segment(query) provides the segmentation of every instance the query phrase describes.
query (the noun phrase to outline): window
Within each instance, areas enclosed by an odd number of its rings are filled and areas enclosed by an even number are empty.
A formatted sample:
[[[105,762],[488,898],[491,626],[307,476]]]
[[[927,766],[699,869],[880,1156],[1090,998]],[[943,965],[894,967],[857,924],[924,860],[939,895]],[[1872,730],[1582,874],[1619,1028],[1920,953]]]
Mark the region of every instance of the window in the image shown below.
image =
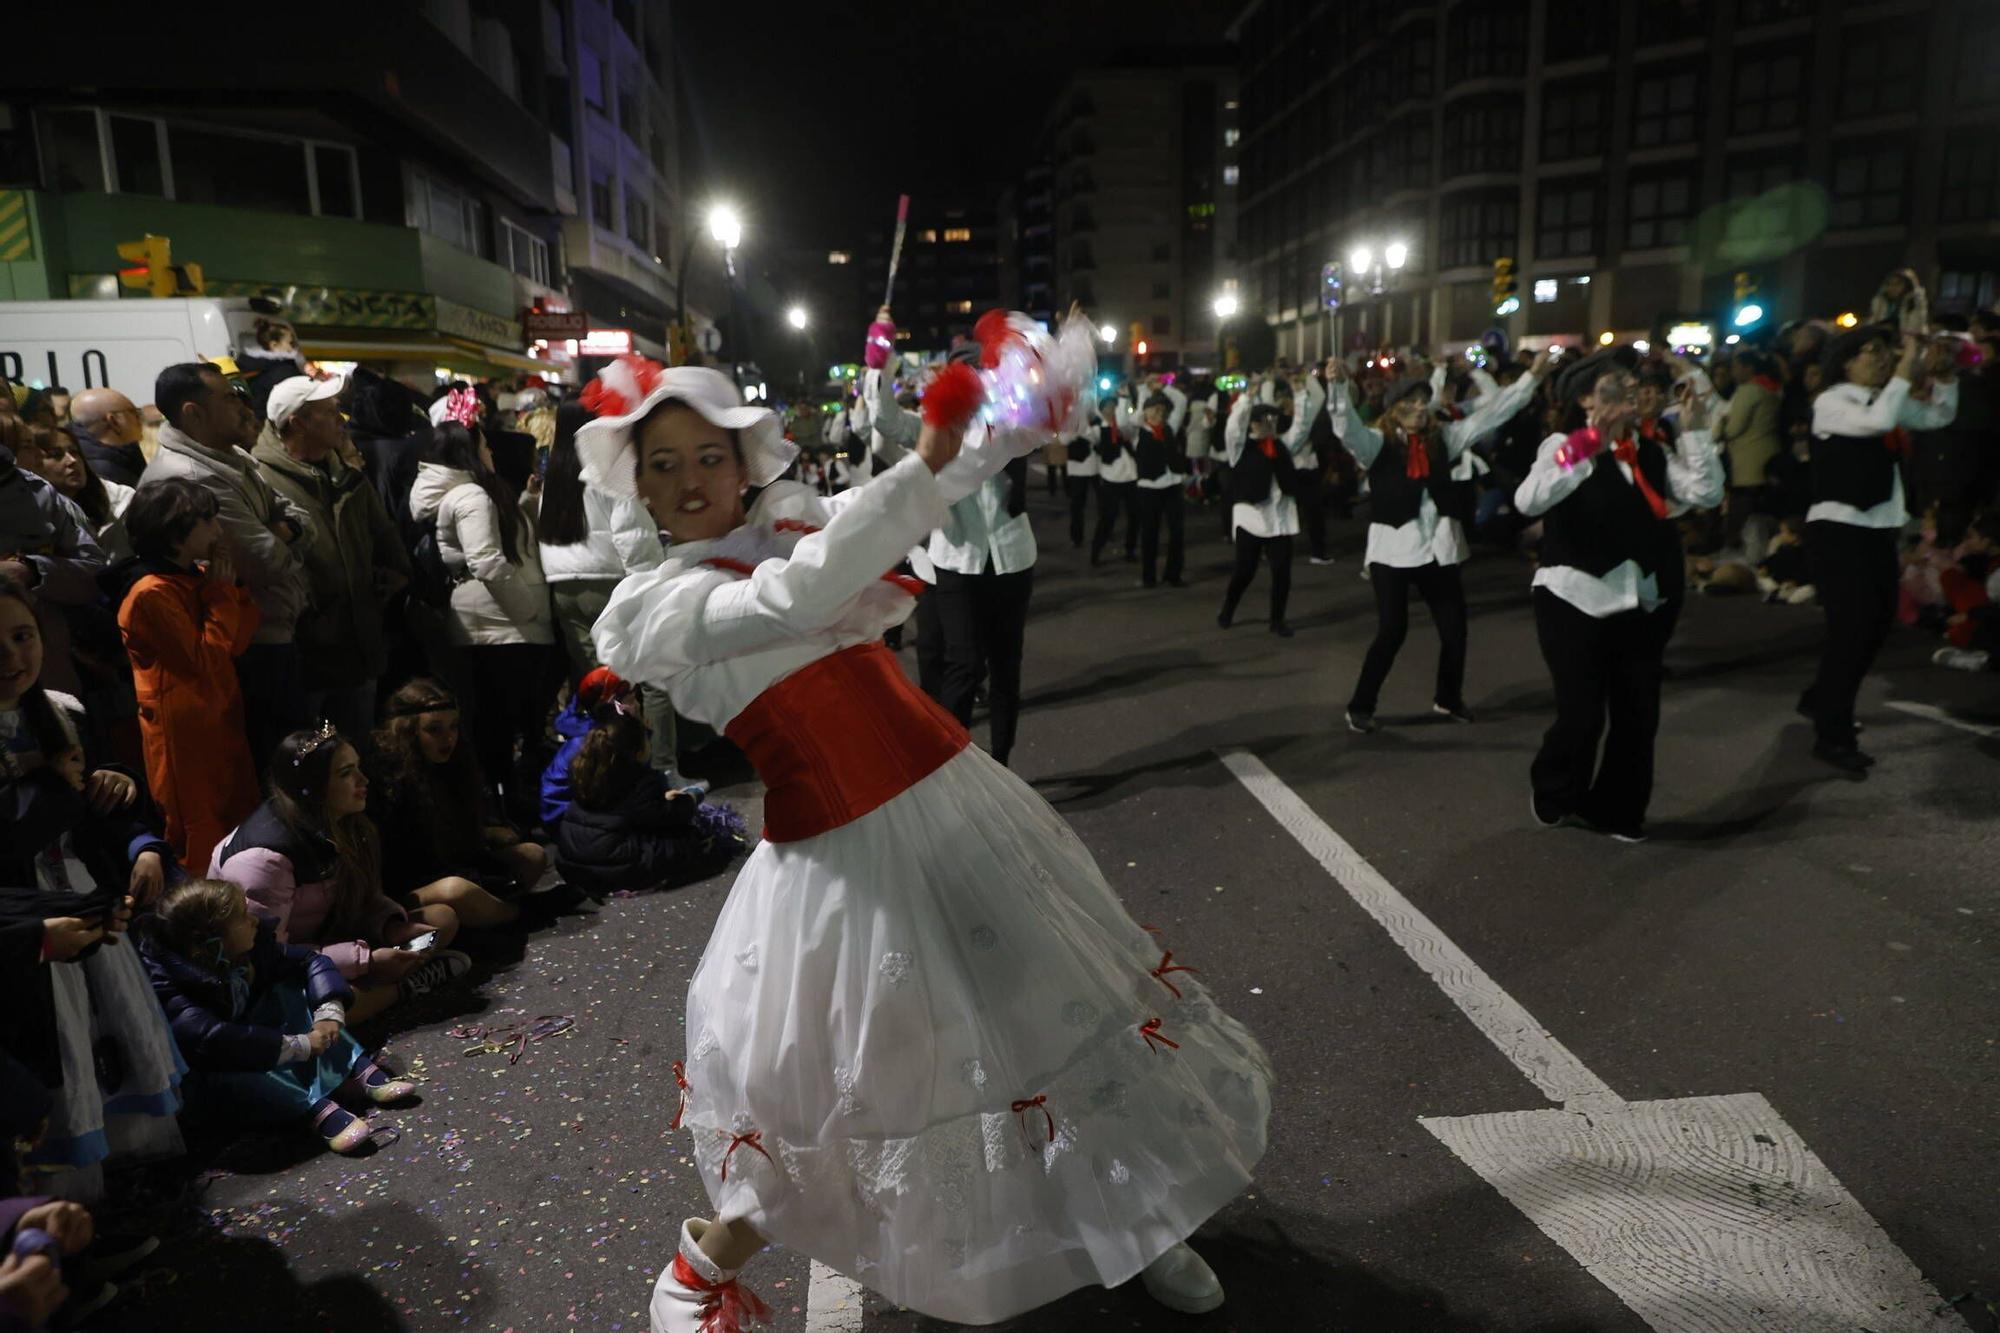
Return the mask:
[[[1240,180],[1238,164],[1225,164],[1222,171],[1222,180],[1224,185],[1233,187],[1238,185]]]
[[[1633,146],[1641,148],[1694,142],[1700,132],[1700,75],[1694,68],[1672,69],[1664,68],[1641,74],[1635,89]]]
[[[1461,100],[1447,106],[1443,129],[1443,173],[1446,178],[1477,172],[1515,172],[1520,168],[1522,139],[1522,114],[1519,99],[1510,97]]]
[[[1654,0],[1650,3],[1636,6],[1638,19],[1637,40],[1640,46],[1671,42],[1704,36],[1708,32],[1710,0]]]
[[[1518,219],[1518,205],[1514,192],[1502,191],[1478,191],[1447,196],[1441,208],[1438,258],[1441,269],[1489,264],[1493,259],[1513,254],[1515,248]]]
[[[1946,143],[1939,215],[1943,222],[1972,221],[2000,216],[2000,148],[1990,134],[1957,131]]]
[[[923,229],[918,233],[917,238],[920,242],[933,244],[937,242],[938,238],[938,234],[936,229]]]
[[[1597,254],[1600,222],[1600,183],[1594,176],[1545,182],[1541,185],[1537,209],[1535,256],[1539,259],[1589,256]]]
[[[1798,165],[1795,154],[1760,154],[1730,158],[1727,164],[1725,179],[1725,197],[1732,202],[1754,199],[1796,178]]]
[[[1591,79],[1549,84],[1545,90],[1542,111],[1540,158],[1547,162],[1601,155],[1604,150],[1605,124],[1603,86],[1601,80]]]
[[[1158,263],[1170,262],[1171,258],[1171,242],[1161,241],[1156,241],[1151,244],[1150,253],[1151,262]]]
[[[1389,82],[1382,105],[1386,106],[1404,100],[1429,98],[1434,95],[1436,44],[1432,25],[1427,20],[1402,30],[1389,48]],[[1338,106],[1331,98],[1329,88],[1328,106]]]
[[[1634,176],[1629,187],[1626,246],[1632,250],[1681,245],[1685,242],[1688,223],[1693,211],[1694,184],[1684,168],[1673,171]]]
[[[593,164],[590,188],[591,217],[596,226],[606,230],[616,230],[616,224],[613,181],[608,169]]]
[[[1804,48],[1790,45],[1740,53],[1736,61],[1730,107],[1730,132],[1744,134],[1798,127],[1805,101]]]
[[[1228,148],[1235,148],[1240,141],[1240,129],[1236,127],[1227,127],[1223,133],[1223,147]]]
[[[361,216],[355,152],[348,147],[314,142],[310,147],[318,215],[360,220]]]
[[[1931,303],[1932,312],[1969,314],[1976,310],[1990,309],[2000,297],[2000,274],[1992,270],[1971,271],[1946,269],[1941,272]]]
[[[843,250],[830,250],[827,256],[827,263],[831,265],[845,265],[852,263],[852,256],[850,252]]]
[[[1479,78],[1519,76],[1524,70],[1526,53],[1526,5],[1520,0],[1486,0],[1482,4],[1460,6],[1453,14],[1447,37],[1447,79],[1450,84]]]
[[[508,219],[502,218],[500,222],[501,261],[515,273],[545,286],[550,284],[548,247],[544,241]]]
[[[1155,300],[1166,300],[1171,298],[1171,284],[1166,281],[1153,281],[1151,285],[1151,297]]]
[[[158,122],[151,119],[111,114],[108,118],[118,192],[165,196],[170,194],[166,184],[160,150],[161,142]]]
[[[970,300],[959,300],[946,303],[946,308],[948,312],[961,314],[970,313],[974,303]]]
[[[586,106],[601,113],[606,109],[606,85],[604,64],[601,56],[587,43],[578,42],[578,59],[577,82]]]
[[[1916,110],[1922,73],[1920,35],[1905,18],[1847,28],[1842,37],[1837,113],[1844,117],[1876,116]],[[1991,81],[1990,68],[1982,76]]]
[[[650,205],[637,189],[628,189],[625,194],[625,212],[626,234],[629,239],[643,248],[650,250],[652,235]]]
[[[1906,172],[1909,155],[1909,146],[1900,141],[1870,141],[1838,143],[1834,146],[1832,180],[1832,226],[1840,228],[1880,226],[1902,222],[1905,218]]]
[[[1609,53],[1614,45],[1619,10],[1617,6],[1604,4],[1601,0],[1550,0],[1545,14],[1544,55],[1549,64]]]
[[[971,229],[962,227],[943,229],[942,238],[946,243],[963,242],[969,242],[972,237]]]
[[[1952,93],[1953,105],[1963,108],[1988,106],[2000,100],[2000,79],[1995,78],[1994,71],[2000,68],[2000,12],[1990,10],[1976,19],[1968,18],[1967,26],[1955,45],[1955,60]]]
[[[409,204],[408,219],[410,225],[476,254],[484,253],[486,246],[484,234],[484,207],[481,202],[448,185],[429,177],[419,175],[412,178],[412,197]]]
[[[626,138],[636,145],[643,145],[644,128],[642,99],[632,84],[620,82],[617,111],[619,125]]]
[[[1156,336],[1172,334],[1172,322],[1169,316],[1163,315],[1154,315],[1151,320],[1151,333]]]
[[[253,137],[174,124],[168,128],[175,200],[301,214],[311,213],[306,161],[300,142]]]
[[[61,192],[102,192],[106,190],[96,113],[89,109],[40,110],[36,114],[46,184]]]
[[[1816,0],[1737,0],[1737,20],[1739,28],[1779,22],[1791,19],[1811,17],[1816,7]]]
[[[668,257],[674,254],[672,242],[672,226],[665,216],[656,216],[653,252],[655,259],[664,265],[669,262]]]

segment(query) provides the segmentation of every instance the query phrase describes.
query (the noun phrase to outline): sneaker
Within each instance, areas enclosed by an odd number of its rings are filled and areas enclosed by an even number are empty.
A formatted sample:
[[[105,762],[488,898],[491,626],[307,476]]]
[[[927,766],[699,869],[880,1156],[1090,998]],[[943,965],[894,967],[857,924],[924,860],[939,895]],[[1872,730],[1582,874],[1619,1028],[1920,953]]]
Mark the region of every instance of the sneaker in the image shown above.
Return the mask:
[[[1294,637],[1295,632],[1286,622],[1278,621],[1270,624],[1269,629],[1273,635],[1283,638],[1289,638]]]
[[[1875,760],[1851,743],[1843,744],[1821,740],[1814,743],[1812,756],[1854,777],[1866,777]]]
[[[1649,836],[1642,827],[1635,826],[1621,829],[1608,828],[1603,831],[1616,842],[1633,845],[1642,844],[1648,841]]]
[[[412,999],[442,988],[462,977],[471,969],[471,959],[467,954],[453,950],[439,950],[423,963],[406,975],[398,985],[403,999]]]
[[[1816,585],[1807,584],[1798,586],[1785,595],[1784,599],[1787,604],[1796,606],[1810,604],[1816,601]]]
[[[771,1310],[757,1294],[737,1281],[737,1270],[724,1270],[700,1250],[698,1242],[709,1224],[699,1219],[684,1220],[677,1255],[657,1279],[650,1305],[651,1333],[743,1333],[754,1324],[770,1322]]]
[[[1451,705],[1434,702],[1432,710],[1434,714],[1438,715],[1463,724],[1470,724],[1475,720],[1468,707],[1462,703]]]
[[[1142,1270],[1142,1282],[1148,1294],[1167,1308],[1186,1314],[1202,1314],[1220,1307],[1225,1299],[1221,1283],[1207,1263],[1184,1242],[1176,1244]]]
[[[1360,712],[1351,708],[1344,713],[1346,725],[1350,731],[1359,734],[1372,734],[1380,729],[1372,712]]]
[[[1218,614],[1216,618],[1216,623],[1220,629],[1227,630],[1231,628],[1233,624],[1233,616],[1231,612],[1225,611]]]
[[[1986,651],[1947,647],[1936,650],[1931,659],[1934,665],[1950,669],[1971,672],[1982,672],[1987,670],[1990,662],[1990,654]]]
[[[366,1121],[347,1111],[329,1098],[321,1102],[313,1117],[313,1125],[332,1151],[345,1155],[352,1155],[369,1142],[371,1130]]]
[[[677,770],[666,770],[663,776],[669,789],[681,791],[690,795],[699,800],[704,798],[711,789],[711,784],[705,780],[684,778]]]
[[[1332,557],[1320,556],[1313,556],[1309,558],[1308,563],[1313,566],[1320,567],[1329,566],[1337,562]]]

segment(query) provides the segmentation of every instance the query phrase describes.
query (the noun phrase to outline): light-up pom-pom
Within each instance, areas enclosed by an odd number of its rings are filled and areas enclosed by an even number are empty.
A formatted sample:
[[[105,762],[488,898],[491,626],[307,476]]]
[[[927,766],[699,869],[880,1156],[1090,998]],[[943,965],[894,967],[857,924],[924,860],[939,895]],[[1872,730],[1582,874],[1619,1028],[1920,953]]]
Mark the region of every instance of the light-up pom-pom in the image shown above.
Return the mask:
[[[923,396],[921,412],[923,420],[932,427],[942,430],[960,429],[969,423],[985,402],[986,388],[979,374],[969,366],[959,362],[953,362],[944,366],[930,382]]]
[[[1585,427],[1573,432],[1558,446],[1553,456],[1555,462],[1566,471],[1573,469],[1599,452],[1602,447],[1602,435],[1596,428]]]

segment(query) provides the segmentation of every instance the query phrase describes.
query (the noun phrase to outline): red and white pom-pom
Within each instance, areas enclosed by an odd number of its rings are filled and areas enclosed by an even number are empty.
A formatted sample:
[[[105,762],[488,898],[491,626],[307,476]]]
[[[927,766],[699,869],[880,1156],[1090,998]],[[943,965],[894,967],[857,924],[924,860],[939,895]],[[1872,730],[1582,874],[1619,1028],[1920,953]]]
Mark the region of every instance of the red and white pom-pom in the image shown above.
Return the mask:
[[[985,403],[986,387],[978,373],[962,362],[952,362],[941,368],[924,391],[921,409],[923,420],[932,427],[943,430],[959,429],[967,425]]]
[[[1017,317],[1025,322],[1025,316],[1016,316],[996,307],[981,315],[974,327],[974,338],[982,348],[981,365],[989,370],[1000,366],[1003,348],[1011,340],[1022,340],[1022,332],[1016,328],[1014,321]]]
[[[623,416],[637,409],[656,387],[663,368],[660,364],[647,358],[628,353],[619,357],[604,369],[583,391],[580,400],[593,414],[602,417]]]
[[[984,371],[993,405],[989,415],[997,427],[1050,433],[1066,437],[1080,433],[1086,422],[1097,370],[1092,329],[1082,319],[1070,319],[1054,335],[1026,314],[993,310],[982,316],[975,328],[989,368]]]

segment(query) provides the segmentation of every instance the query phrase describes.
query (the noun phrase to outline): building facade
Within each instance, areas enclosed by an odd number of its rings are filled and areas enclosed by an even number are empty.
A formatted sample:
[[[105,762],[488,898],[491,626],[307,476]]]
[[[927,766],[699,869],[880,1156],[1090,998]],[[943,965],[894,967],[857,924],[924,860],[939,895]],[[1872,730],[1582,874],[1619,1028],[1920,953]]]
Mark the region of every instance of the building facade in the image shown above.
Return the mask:
[[[892,300],[900,351],[928,354],[948,351],[954,339],[969,336],[979,315],[1001,303],[1000,217],[994,200],[913,194]],[[836,347],[836,360],[859,360],[866,324],[880,304],[886,286],[893,235],[893,199],[883,225],[868,229],[858,252],[839,251],[860,301],[864,322],[853,331],[852,342]]]
[[[1558,335],[1643,336],[1674,315],[1718,319],[1731,305],[1737,273],[1748,274],[1768,321],[1862,310],[1887,270],[1914,266],[1932,293],[1934,309],[1962,311],[1994,301],[2000,253],[2000,7],[1963,0],[1676,0],[1613,6],[1594,0],[1453,0],[1382,7],[1309,0],[1256,0],[1232,25],[1244,72],[1241,254],[1246,311],[1276,330],[1278,352],[1300,358],[1380,343],[1461,343],[1497,325],[1529,343]],[[1367,245],[1377,257],[1393,242],[1409,248],[1405,268],[1383,274],[1379,297],[1365,274],[1345,273],[1345,308],[1330,316],[1321,308],[1321,267]],[[1522,309],[1506,320],[1494,317],[1493,263],[1514,260]]]

